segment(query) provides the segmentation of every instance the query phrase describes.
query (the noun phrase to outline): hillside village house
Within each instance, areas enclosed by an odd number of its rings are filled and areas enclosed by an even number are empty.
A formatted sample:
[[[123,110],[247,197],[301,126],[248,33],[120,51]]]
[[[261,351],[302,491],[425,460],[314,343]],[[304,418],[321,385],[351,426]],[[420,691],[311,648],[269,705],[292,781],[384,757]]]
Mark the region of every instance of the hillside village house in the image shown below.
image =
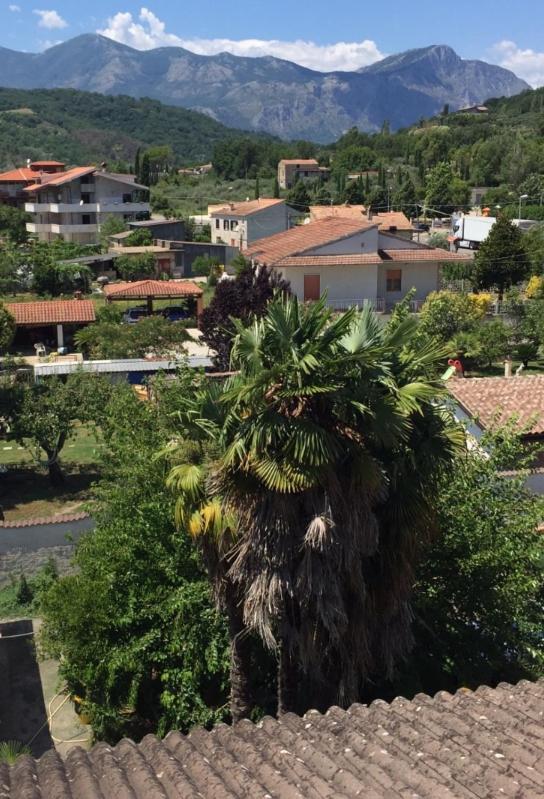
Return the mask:
[[[403,212],[393,211],[374,213],[369,209],[362,205],[353,205],[345,204],[334,206],[310,206],[310,220],[315,221],[329,217],[345,218],[358,220],[364,218],[377,224],[378,228],[381,232],[390,232],[400,236],[411,240],[413,237],[413,227],[410,221]]]
[[[82,244],[93,244],[98,242],[101,225],[109,216],[119,217],[124,222],[149,216],[150,208],[148,200],[149,190],[146,186],[137,184],[131,175],[112,174],[94,166],[86,166],[50,173],[40,173],[32,184],[22,189],[27,199],[25,210],[32,215],[32,221],[27,224],[27,231],[42,241],[51,241],[61,238],[66,241]]]
[[[291,217],[299,215],[287,206],[283,200],[262,198],[243,202],[233,202],[217,208],[210,209],[211,239],[214,244],[221,243],[244,250],[251,243],[259,239],[288,230],[291,224]]]
[[[57,161],[31,161],[29,159],[26,166],[17,168],[0,173],[0,205],[7,205],[23,209],[27,198],[23,190],[33,184],[43,175],[56,174],[63,171],[65,164]]]
[[[290,283],[293,293],[302,301],[316,300],[326,291],[329,306],[339,310],[369,302],[379,311],[390,310],[413,287],[416,291],[414,298],[415,307],[425,300],[429,293],[439,289],[440,264],[447,261],[465,262],[469,257],[426,246],[379,229],[378,223],[372,220],[329,217],[297,227],[280,234],[257,241],[248,248],[246,255],[255,262],[275,269]]]
[[[278,168],[277,177],[280,188],[285,189],[290,189],[297,180],[314,180],[320,177],[328,178],[330,174],[330,170],[325,167],[321,167],[315,159],[281,159],[278,164]]]

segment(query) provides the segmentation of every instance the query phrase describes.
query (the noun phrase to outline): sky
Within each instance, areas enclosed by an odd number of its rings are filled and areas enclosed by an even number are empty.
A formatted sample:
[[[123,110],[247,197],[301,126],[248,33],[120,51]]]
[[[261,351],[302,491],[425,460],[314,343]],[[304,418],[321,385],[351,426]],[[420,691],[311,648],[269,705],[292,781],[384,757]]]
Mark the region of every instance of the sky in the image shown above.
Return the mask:
[[[0,46],[36,53],[81,33],[97,32],[139,49],[173,45],[180,46],[201,54],[213,54],[224,51],[247,56],[272,55],[290,60],[320,71],[356,69],[403,50],[435,44],[449,44],[464,58],[478,58],[507,67],[534,86],[544,85],[544,0],[458,0],[454,3],[426,0],[410,3],[405,0],[387,0],[386,4],[373,0],[313,0],[311,4],[289,0],[165,0],[157,0],[146,5],[126,0],[97,0],[82,5],[69,0],[41,0],[7,2],[0,0]]]

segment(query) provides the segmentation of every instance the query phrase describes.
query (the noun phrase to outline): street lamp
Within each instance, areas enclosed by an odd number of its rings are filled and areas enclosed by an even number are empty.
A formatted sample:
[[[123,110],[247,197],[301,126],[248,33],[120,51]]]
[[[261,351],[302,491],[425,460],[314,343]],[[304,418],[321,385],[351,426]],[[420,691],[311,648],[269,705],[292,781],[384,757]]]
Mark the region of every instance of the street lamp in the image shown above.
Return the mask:
[[[529,195],[527,194],[521,194],[519,198],[519,212],[518,219],[521,220],[521,210],[522,200],[524,200],[528,199]]]

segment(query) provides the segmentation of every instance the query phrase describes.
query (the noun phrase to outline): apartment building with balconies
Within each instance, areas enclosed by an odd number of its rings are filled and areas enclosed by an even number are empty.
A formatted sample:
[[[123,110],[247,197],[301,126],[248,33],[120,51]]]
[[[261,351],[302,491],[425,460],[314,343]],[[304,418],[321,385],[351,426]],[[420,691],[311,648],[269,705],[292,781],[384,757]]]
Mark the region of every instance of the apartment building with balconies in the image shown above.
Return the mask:
[[[115,216],[126,222],[149,217],[149,188],[136,183],[133,176],[109,173],[94,166],[74,168],[54,174],[41,174],[35,182],[23,190],[27,198],[24,209],[32,216],[32,221],[27,223],[27,231],[42,241],[53,241],[57,239],[83,244],[93,244],[99,241],[101,226],[108,217]]]

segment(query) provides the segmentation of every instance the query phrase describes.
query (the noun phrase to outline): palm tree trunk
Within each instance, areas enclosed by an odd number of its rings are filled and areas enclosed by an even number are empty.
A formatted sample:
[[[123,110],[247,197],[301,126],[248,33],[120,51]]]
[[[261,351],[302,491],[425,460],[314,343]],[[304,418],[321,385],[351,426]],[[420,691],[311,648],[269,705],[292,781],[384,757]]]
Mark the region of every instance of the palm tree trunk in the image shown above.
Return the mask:
[[[250,681],[251,667],[251,643],[247,629],[244,625],[239,601],[233,588],[229,587],[226,592],[225,602],[228,620],[229,633],[231,641],[230,676],[230,703],[231,715],[233,723],[245,718],[249,718],[253,706]]]
[[[299,673],[296,661],[289,649],[288,645],[284,639],[279,642],[278,653],[277,688],[277,712],[279,716],[289,712],[297,712],[297,705],[298,683]]]

